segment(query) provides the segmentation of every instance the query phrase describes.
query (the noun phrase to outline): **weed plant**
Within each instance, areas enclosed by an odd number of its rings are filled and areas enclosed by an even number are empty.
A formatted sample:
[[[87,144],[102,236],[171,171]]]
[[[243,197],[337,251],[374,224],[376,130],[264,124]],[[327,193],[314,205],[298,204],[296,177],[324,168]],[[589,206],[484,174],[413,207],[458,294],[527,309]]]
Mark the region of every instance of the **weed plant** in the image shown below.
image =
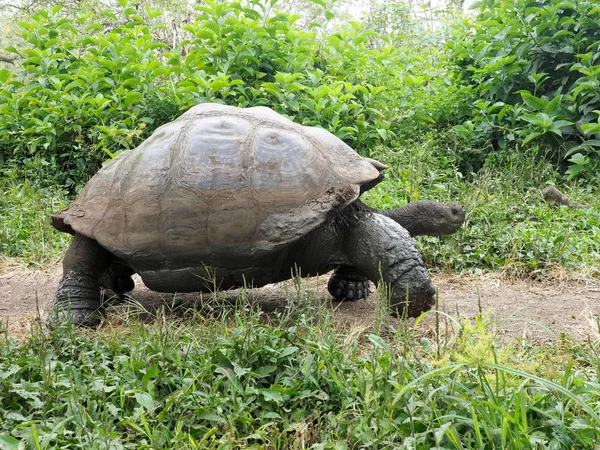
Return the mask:
[[[289,307],[268,316],[243,302],[234,307],[214,309],[211,318],[198,315],[181,322],[160,315],[148,325],[131,319],[125,328],[114,324],[97,331],[76,330],[67,325],[50,332],[38,327],[30,338],[18,343],[4,332],[0,349],[0,449],[174,449],[351,449],[366,448],[389,449],[589,449],[598,447],[600,432],[597,342],[585,347],[557,339],[556,348],[504,346],[497,342],[484,319],[456,324],[448,339],[439,331],[421,337],[405,321],[396,329],[386,321],[371,328],[336,328],[329,309],[319,309],[292,296]]]

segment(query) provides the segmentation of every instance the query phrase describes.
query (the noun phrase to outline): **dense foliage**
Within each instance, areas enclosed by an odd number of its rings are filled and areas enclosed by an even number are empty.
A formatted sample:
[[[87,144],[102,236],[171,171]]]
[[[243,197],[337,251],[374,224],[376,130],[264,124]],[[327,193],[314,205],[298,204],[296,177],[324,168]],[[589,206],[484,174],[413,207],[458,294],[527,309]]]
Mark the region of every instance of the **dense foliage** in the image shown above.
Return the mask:
[[[321,22],[317,28],[292,13],[279,13],[277,0],[206,0],[188,17],[180,11],[174,35],[165,32],[170,19],[142,2],[119,0],[119,8],[75,15],[87,1],[41,11],[21,22],[9,52],[18,59],[0,67],[0,256],[20,257],[26,264],[44,264],[60,258],[71,236],[50,227],[50,215],[65,206],[83,183],[107,159],[140,143],[150,132],[196,103],[211,101],[241,106],[267,105],[298,122],[328,128],[359,151],[389,164],[386,180],[363,196],[368,203],[385,209],[423,198],[458,201],[469,211],[464,228],[452,237],[419,237],[416,242],[428,269],[471,271],[494,269],[537,277],[565,268],[597,275],[600,258],[600,216],[596,170],[599,164],[598,23],[600,11],[592,1],[556,0],[483,0],[479,16],[461,21],[452,37],[445,26],[424,28],[405,4],[379,2],[363,25],[350,21],[338,27]],[[7,323],[0,322],[0,449],[232,449],[236,448],[311,449],[387,448],[402,449],[588,449],[600,443],[599,349],[598,330],[590,327],[591,340],[584,347],[558,335],[539,348],[523,340],[513,347],[491,334],[498,324],[478,316],[473,324],[441,313],[418,319],[421,336],[404,321],[389,321],[383,294],[372,327],[335,329],[331,315],[295,277],[286,308],[269,316],[247,304],[245,290],[235,307],[219,301],[181,321],[163,311],[150,325],[135,319],[149,313],[119,306],[105,327],[91,332],[64,325],[51,332],[35,323],[32,335],[19,341],[9,336]],[[539,188],[552,182],[572,197],[572,206],[552,207],[543,201]],[[335,14],[327,8],[309,16],[331,21]],[[313,0],[313,9],[331,2]],[[565,178],[565,159],[571,162]]]
[[[0,169],[1,213],[0,246],[3,255],[22,257],[29,264],[58,257],[67,239],[48,228],[49,215],[61,207],[108,158],[141,142],[150,132],[196,103],[211,101],[243,106],[266,105],[300,123],[328,128],[364,155],[374,156],[389,165],[386,181],[364,197],[376,207],[394,207],[415,199],[457,200],[466,205],[469,212],[464,230],[451,238],[420,238],[419,246],[429,266],[467,270],[510,267],[519,273],[564,266],[577,269],[598,267],[600,251],[600,215],[595,184],[597,108],[595,22],[599,10],[588,2],[573,3],[544,0],[536,3],[499,1],[481,2],[478,17],[466,17],[456,24],[452,36],[446,26],[424,28],[408,8],[391,5],[375,6],[363,25],[355,22],[306,24],[295,14],[278,12],[278,2],[207,1],[187,16],[181,13],[174,37],[164,31],[167,18],[143,3],[122,1],[114,10],[97,10],[74,19],[73,7],[65,15],[59,7],[41,11],[19,24],[19,36],[8,50],[19,58],[0,72]],[[556,184],[573,198],[573,208],[548,208],[538,192],[547,182]],[[320,17],[326,22],[335,14],[325,7]],[[564,178],[564,156],[572,161]],[[569,184],[568,177],[590,183]]]
[[[0,71],[0,160],[15,162],[21,167],[44,166],[52,184],[76,186],[97,170],[103,160],[138,144],[152,130],[196,103],[212,101],[241,106],[267,105],[303,124],[323,126],[360,150],[386,138],[389,122],[384,118],[380,86],[369,82],[376,79],[372,66],[380,65],[381,53],[367,48],[367,35],[356,23],[318,42],[314,34],[295,27],[296,16],[273,13],[267,3],[208,2],[200,8],[193,22],[182,27],[188,37],[174,48],[160,41],[156,33],[162,26],[159,13],[148,8],[142,11],[122,0],[119,13],[105,12],[108,24],[91,23],[86,16],[75,20],[60,15],[60,7],[41,11],[29,21],[20,24],[23,44],[7,49],[19,56],[20,69],[13,73],[5,69]]]
[[[571,163],[567,172],[570,178],[581,176],[595,178],[600,162],[600,102],[599,88],[600,64],[600,7],[593,1],[559,0],[483,0],[474,5],[480,10],[475,20],[467,19],[457,25],[455,34],[448,44],[463,81],[473,88],[478,98],[474,103],[471,120],[456,129],[462,138],[477,142],[491,138],[493,147],[502,153],[534,147],[561,164],[565,158]],[[480,152],[478,166],[484,162],[488,154]]]
[[[22,448],[65,449],[339,449],[360,448],[397,449],[472,449],[593,448],[600,438],[599,393],[597,386],[598,354],[577,345],[564,344],[553,348],[501,348],[480,318],[473,324],[465,322],[445,336],[440,327],[436,338],[419,337],[409,328],[392,329],[381,323],[374,332],[335,330],[326,309],[313,309],[310,299],[301,294],[289,307],[266,322],[264,315],[242,303],[233,309],[214,309],[211,321],[199,316],[187,323],[160,318],[151,326],[139,324],[87,333],[64,327],[48,334],[40,330],[20,346],[7,337],[0,349],[0,448],[10,450]]]

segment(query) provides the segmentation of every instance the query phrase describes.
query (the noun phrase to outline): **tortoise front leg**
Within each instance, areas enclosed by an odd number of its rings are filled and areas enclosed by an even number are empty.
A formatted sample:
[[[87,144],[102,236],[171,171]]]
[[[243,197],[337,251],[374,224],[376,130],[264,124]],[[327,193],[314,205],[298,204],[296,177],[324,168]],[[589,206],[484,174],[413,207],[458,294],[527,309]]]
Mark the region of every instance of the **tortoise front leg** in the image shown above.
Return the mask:
[[[101,303],[100,280],[101,276],[107,272],[113,259],[112,255],[95,241],[79,234],[75,234],[72,242],[63,260],[63,276],[58,286],[50,311],[48,322],[50,326],[58,322],[69,321],[78,326],[99,326],[104,311]]]
[[[346,234],[343,245],[347,257],[351,264],[358,272],[363,274],[376,283],[381,279],[391,287],[391,294],[390,305],[394,314],[415,317],[430,309],[435,303],[435,289],[419,255],[412,239],[407,231],[393,220],[380,214],[370,212],[363,215],[352,218],[352,223]]]
[[[369,279],[360,273],[355,268],[348,266],[341,266],[334,271],[328,282],[328,290],[334,299],[341,301],[343,300],[352,301],[365,298],[370,294],[370,284]]]

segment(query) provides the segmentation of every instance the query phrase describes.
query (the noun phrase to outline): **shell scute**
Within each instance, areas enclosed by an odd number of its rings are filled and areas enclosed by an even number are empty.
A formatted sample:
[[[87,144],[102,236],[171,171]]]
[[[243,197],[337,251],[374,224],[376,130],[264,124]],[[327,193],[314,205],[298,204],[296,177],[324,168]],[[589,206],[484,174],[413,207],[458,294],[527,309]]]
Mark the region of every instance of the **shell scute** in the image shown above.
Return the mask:
[[[236,255],[266,254],[301,237],[325,221],[333,211],[358,198],[361,184],[377,179],[379,171],[339,139],[322,129],[301,126],[265,107],[242,109],[221,105],[205,104],[194,107],[174,121],[157,129],[153,135],[135,149],[124,152],[97,173],[70,207],[55,216],[56,221],[97,241],[114,254],[142,270],[164,267],[184,267],[191,261],[205,261],[215,264],[215,255],[230,255],[233,248]]]

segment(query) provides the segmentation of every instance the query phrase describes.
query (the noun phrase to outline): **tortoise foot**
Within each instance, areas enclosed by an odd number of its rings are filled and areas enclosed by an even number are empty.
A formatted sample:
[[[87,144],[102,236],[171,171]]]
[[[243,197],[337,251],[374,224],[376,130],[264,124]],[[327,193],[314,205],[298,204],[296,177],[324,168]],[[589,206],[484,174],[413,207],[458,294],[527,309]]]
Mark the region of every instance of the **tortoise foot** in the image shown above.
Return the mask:
[[[96,328],[101,324],[104,317],[104,309],[80,308],[75,308],[72,306],[68,309],[53,308],[51,311],[47,321],[47,325],[50,329],[54,329],[59,324],[68,322],[78,327],[92,328]]]
[[[90,327],[97,327],[102,321],[104,317],[105,309],[101,301],[100,289],[90,280],[87,277],[71,272],[63,276],[54,299],[52,303],[47,322],[48,328],[53,328],[60,323],[69,322],[77,326]]]
[[[344,269],[337,269],[328,281],[328,291],[336,300],[340,301],[344,300],[351,301],[362,299],[367,297],[370,293],[370,283],[368,279],[361,274]]]

